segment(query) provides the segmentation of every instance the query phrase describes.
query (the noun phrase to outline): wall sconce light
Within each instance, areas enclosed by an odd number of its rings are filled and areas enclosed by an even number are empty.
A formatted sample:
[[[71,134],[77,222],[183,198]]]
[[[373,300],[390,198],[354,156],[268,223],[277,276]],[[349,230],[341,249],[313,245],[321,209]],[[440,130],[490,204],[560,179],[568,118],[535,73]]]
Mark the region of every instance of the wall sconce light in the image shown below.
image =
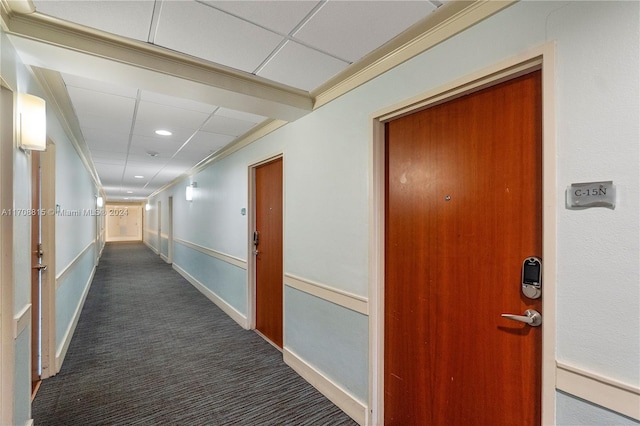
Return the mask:
[[[145,210],[148,211],[152,210],[151,209],[151,205],[148,201],[145,206]]]
[[[186,187],[185,195],[186,201],[191,201],[193,200],[193,196],[194,188],[198,187],[197,186],[197,182],[194,182],[192,183]]]
[[[104,199],[100,196],[98,196],[96,200],[96,204],[98,208],[102,208],[104,205]]]
[[[22,93],[18,95],[18,143],[19,147],[25,150],[45,151],[46,147],[46,105],[44,99],[28,94]]]

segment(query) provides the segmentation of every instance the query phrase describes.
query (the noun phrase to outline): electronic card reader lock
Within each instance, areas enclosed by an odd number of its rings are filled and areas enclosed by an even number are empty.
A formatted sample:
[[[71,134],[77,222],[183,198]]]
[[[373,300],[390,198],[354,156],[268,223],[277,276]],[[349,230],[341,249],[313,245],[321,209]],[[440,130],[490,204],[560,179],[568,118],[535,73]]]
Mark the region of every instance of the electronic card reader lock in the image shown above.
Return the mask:
[[[542,289],[541,291],[542,277],[542,269],[541,260],[536,257],[528,257],[523,261],[522,270],[522,293],[527,297],[531,299],[536,299],[541,297]]]

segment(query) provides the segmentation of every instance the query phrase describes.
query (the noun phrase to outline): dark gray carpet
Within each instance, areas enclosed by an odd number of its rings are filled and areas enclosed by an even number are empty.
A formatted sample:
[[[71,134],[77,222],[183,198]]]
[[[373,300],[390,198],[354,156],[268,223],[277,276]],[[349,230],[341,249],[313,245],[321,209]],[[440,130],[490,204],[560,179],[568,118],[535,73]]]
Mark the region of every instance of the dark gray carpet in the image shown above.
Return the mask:
[[[106,246],[61,371],[58,375],[44,381],[33,403],[32,412],[36,426],[53,425],[353,425],[357,424],[282,362],[282,354],[254,332],[244,330],[141,243],[111,243]]]

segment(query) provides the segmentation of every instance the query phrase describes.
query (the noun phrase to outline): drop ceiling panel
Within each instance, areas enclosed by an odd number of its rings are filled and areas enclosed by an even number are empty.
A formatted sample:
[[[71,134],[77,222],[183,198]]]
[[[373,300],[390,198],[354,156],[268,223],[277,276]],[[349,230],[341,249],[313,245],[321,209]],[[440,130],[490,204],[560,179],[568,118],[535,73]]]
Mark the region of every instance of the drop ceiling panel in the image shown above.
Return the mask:
[[[142,41],[147,42],[152,20],[154,5],[154,1],[67,1],[35,0],[36,11],[83,25]]]
[[[138,89],[118,84],[114,84],[102,81],[94,80],[68,74],[62,74],[63,79],[67,87],[75,87],[103,93],[136,99],[137,95]]]
[[[282,41],[283,37],[218,10],[203,4],[194,2],[176,1],[176,2],[163,2],[155,38],[155,44],[247,72],[253,72]]]
[[[113,164],[95,163],[95,166],[103,184],[112,184],[115,182],[119,182],[122,176],[124,169],[124,163],[122,162],[119,164]]]
[[[155,158],[170,158],[185,143],[180,140],[171,141],[165,140],[160,140],[157,138],[146,138],[139,136],[134,136],[134,141],[129,149],[129,155],[134,155],[145,156],[151,161]],[[153,153],[158,153],[157,157],[150,156]]]
[[[206,3],[257,24],[282,34],[289,34],[298,24],[302,20],[311,12],[316,5],[320,3],[318,0],[312,1],[296,0],[298,1],[283,1],[275,0],[269,1],[242,0],[238,1],[204,1]]]
[[[127,152],[129,141],[129,135],[124,133],[116,133],[101,129],[81,127],[81,129],[86,142],[91,150],[108,150],[112,152],[125,153]]]
[[[134,182],[139,185],[141,183],[145,183],[152,178],[155,173],[160,169],[156,166],[148,166],[141,163],[135,163],[135,164],[127,162],[125,169],[123,178],[123,182],[128,181]],[[139,175],[144,177],[139,179],[134,177]]]
[[[123,165],[127,159],[127,155],[122,153],[117,153],[109,151],[92,150],[92,158],[94,163],[109,164],[118,164]]]
[[[435,5],[425,0],[415,1],[329,1],[299,30],[295,33],[294,37],[314,47],[333,54],[342,59],[354,62],[380,46],[435,10]]]
[[[268,118],[266,117],[255,114],[223,108],[220,108],[216,111],[216,115],[221,116],[242,120],[250,122],[257,124]]]
[[[213,133],[224,134],[222,135],[238,136],[243,134],[255,126],[255,123],[228,117],[216,115],[215,114],[202,128],[202,130]]]
[[[80,123],[83,134],[88,133],[86,129],[92,129],[98,131],[103,131],[120,135],[124,134],[128,135],[131,130],[131,117],[125,120],[123,119],[120,120],[114,117],[108,116],[102,116],[83,113],[74,106],[74,108],[77,117]]]
[[[162,182],[166,182],[170,181],[183,174],[185,170],[183,165],[179,166],[167,166],[160,171],[155,177],[154,181]]]
[[[192,165],[189,167],[193,167],[209,155],[211,153],[207,153],[200,151],[182,151],[176,155],[175,159],[187,161]]]
[[[258,73],[258,75],[278,82],[309,91],[314,89],[327,80],[348,66],[348,63],[306,47],[300,44],[290,41],[288,41],[283,47]]]
[[[175,157],[168,162],[163,171],[175,171],[178,175],[191,168],[194,164],[192,160],[186,159],[182,159]]]
[[[172,106],[153,103],[152,102],[140,101],[138,107],[136,119],[156,126],[156,129],[168,129],[175,128],[198,129],[211,114],[194,111]]]
[[[76,87],[68,87],[68,93],[78,116],[87,115],[99,116],[121,121],[126,121],[131,119],[135,106],[135,99],[114,95]]]
[[[206,132],[198,132],[202,139],[198,141],[193,140],[175,155],[175,158],[179,160],[186,160],[191,161],[193,166],[198,163],[224,148],[233,138],[225,135],[218,135]]]
[[[175,97],[145,90],[141,92],[140,100],[162,105],[165,105],[192,111],[199,112],[209,115],[216,110],[217,106],[215,106],[192,100],[188,99]]]
[[[234,140],[233,136],[222,134],[203,131],[199,131],[180,152],[190,152],[199,151],[207,154],[207,155],[220,149]]]

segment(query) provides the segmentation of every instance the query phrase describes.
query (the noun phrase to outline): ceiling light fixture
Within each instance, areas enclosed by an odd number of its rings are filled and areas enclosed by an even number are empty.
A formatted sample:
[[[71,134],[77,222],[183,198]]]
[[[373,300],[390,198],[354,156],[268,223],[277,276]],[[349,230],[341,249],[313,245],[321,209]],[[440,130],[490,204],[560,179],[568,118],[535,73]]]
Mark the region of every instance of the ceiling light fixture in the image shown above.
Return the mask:
[[[141,175],[135,175],[134,178],[138,179],[142,179],[145,177]]]
[[[46,147],[46,105],[45,100],[36,96],[24,93],[18,94],[18,121],[17,125],[18,135],[18,143],[20,147],[25,150],[45,151]]]
[[[155,131],[155,133],[158,135],[164,136],[168,136],[172,135],[172,132],[167,130],[160,129]]]
[[[197,182],[194,182],[192,183],[186,187],[185,193],[185,197],[186,201],[193,201],[194,188],[197,188]]]

